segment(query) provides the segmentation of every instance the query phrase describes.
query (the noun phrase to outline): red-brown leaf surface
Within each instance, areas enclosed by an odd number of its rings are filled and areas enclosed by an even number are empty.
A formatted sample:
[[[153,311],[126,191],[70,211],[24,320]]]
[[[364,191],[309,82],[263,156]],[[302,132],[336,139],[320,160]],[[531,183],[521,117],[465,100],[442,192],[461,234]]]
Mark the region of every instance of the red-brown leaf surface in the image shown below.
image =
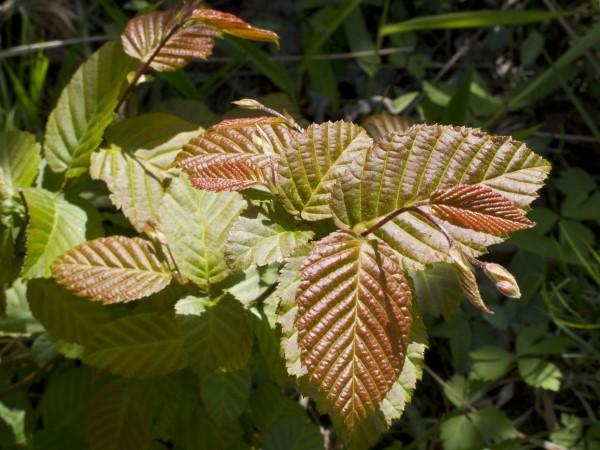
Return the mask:
[[[279,46],[279,38],[277,34],[269,30],[254,27],[249,24],[240,18],[232,14],[212,9],[203,9],[196,9],[192,15],[193,19],[198,20],[206,24],[212,25],[221,31],[241,38],[251,40],[272,42]]]
[[[455,247],[450,253],[456,267],[461,287],[465,296],[470,303],[478,309],[487,313],[493,313],[485,304],[482,298],[474,271],[473,267],[461,249]]]
[[[302,363],[307,369],[311,380],[324,394],[341,416],[349,429],[353,429],[371,412],[376,410],[401,371],[406,354],[412,320],[411,313],[411,292],[395,254],[385,243],[363,239],[348,231],[337,231],[318,242],[301,267],[301,279],[296,296],[298,311],[296,319]]]
[[[273,161],[266,155],[224,154],[210,154],[196,160],[194,165],[187,168],[187,172],[193,186],[197,188],[212,191],[239,191],[245,189],[254,185],[264,183],[264,171]]]
[[[460,184],[448,189],[435,190],[430,199],[430,206],[435,215],[455,225],[474,230],[497,235],[505,234],[534,226],[534,222],[530,221],[514,203],[487,187],[480,185],[468,185]]]
[[[361,124],[372,138],[377,139],[381,138],[393,132],[396,133],[403,133],[414,123],[409,118],[392,114],[385,112],[381,113],[369,116],[362,121]]]

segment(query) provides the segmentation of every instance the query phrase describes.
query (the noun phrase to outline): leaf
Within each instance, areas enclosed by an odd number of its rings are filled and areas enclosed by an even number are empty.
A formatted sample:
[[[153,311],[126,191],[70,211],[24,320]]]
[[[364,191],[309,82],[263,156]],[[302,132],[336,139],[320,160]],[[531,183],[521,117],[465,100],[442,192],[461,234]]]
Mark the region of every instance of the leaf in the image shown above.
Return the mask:
[[[247,367],[240,370],[222,373],[218,372],[206,375],[202,380],[201,387],[201,396],[209,414],[216,423],[226,423],[236,419],[241,415],[246,407],[250,396],[251,382],[251,372]]]
[[[261,448],[265,450],[317,450],[325,448],[322,435],[318,427],[314,424],[309,422],[304,415],[298,415],[283,418],[272,425],[265,435],[263,444]]]
[[[183,349],[183,337],[173,317],[158,312],[126,316],[98,327],[96,332],[87,345],[83,360],[88,364],[125,377],[144,378],[162,376],[179,370],[187,365],[186,356]]]
[[[318,242],[302,266],[300,283],[296,297],[298,312],[296,320],[303,363],[307,368],[311,381],[324,393],[351,430],[372,411],[376,410],[401,371],[410,337],[411,313],[411,292],[392,250],[382,243],[365,241],[346,231],[338,231]]]
[[[21,276],[26,279],[39,278],[46,278],[51,276],[51,264],[56,257],[85,240],[85,235],[87,216],[83,210],[65,200],[57,194],[38,188],[28,188],[23,191],[28,213],[28,221],[26,243],[27,250]]]
[[[259,213],[256,218],[240,217],[231,229],[226,246],[225,253],[231,268],[237,271],[245,270],[254,265],[262,266],[277,262],[281,262],[287,257],[292,255],[296,249],[304,245],[313,237],[314,233],[310,231],[288,230],[278,223],[274,222],[264,215]]]
[[[461,249],[456,248],[450,250],[450,254],[454,261],[462,291],[469,302],[478,309],[489,314],[494,313],[485,304],[482,298],[474,271],[473,267]]]
[[[75,366],[65,371],[53,374],[41,400],[41,412],[45,428],[58,428],[62,426],[77,425],[82,425],[85,421],[85,416],[88,402],[92,393],[92,370],[84,366],[75,368]]]
[[[491,10],[482,10],[478,11],[460,12],[418,17],[404,22],[384,25],[379,32],[382,36],[399,33],[403,33],[411,31],[441,29],[453,29],[487,27],[502,25],[516,25],[549,20],[564,16],[570,14],[569,12],[552,12],[541,10],[513,10],[509,11]]]
[[[102,47],[78,69],[62,93],[55,108],[49,116],[44,141],[44,154],[51,169],[55,172],[66,172],[66,178],[76,177],[88,169],[89,156],[101,143],[104,130],[113,119],[113,113],[119,98],[127,83],[126,75],[135,68],[135,61],[126,56],[118,43],[107,43]]]
[[[38,169],[40,161],[40,145],[35,141],[35,135],[25,132],[13,130],[11,131],[0,132],[0,199],[5,195],[17,195],[17,188],[23,188],[31,186],[35,179]]]
[[[145,170],[141,163],[134,158],[117,147],[112,147],[108,149],[103,149],[91,155],[90,177],[103,180],[107,185],[111,193],[110,198],[114,205],[121,210],[138,232],[143,231],[146,222],[157,217],[158,208],[164,192],[160,180]]]
[[[108,310],[101,305],[76,296],[72,294],[53,281],[47,280],[37,280],[28,283],[28,298],[31,310],[35,318],[40,321],[51,334],[72,343],[86,345],[98,327],[110,320]]]
[[[406,117],[392,114],[386,112],[370,115],[361,122],[361,125],[373,139],[379,139],[390,133],[404,133],[412,124],[412,120]]]
[[[139,238],[129,238],[122,236],[112,236],[89,241],[81,244],[58,257],[52,265],[52,272],[57,281],[77,295],[108,304],[130,301],[145,297],[161,290],[169,284],[172,278],[171,272],[164,262],[160,260],[156,250],[150,242]]]
[[[176,159],[176,165],[187,172],[193,185],[199,189],[220,190],[241,190],[258,183],[264,183],[274,163],[273,159],[291,141],[291,135],[287,126],[281,124],[281,119],[276,117],[257,117],[221,121],[213,126],[206,132],[189,141]]]
[[[536,198],[536,191],[541,187],[550,167],[543,158],[535,154],[523,144],[508,137],[494,137],[472,128],[432,125],[415,125],[403,134],[390,134],[360,156],[344,172],[340,172],[332,189],[331,207],[338,226],[366,229],[394,210],[426,203],[437,189],[448,189],[460,184],[479,185],[490,188],[523,209]],[[423,217],[406,211],[373,233],[399,253],[403,266],[409,269],[422,269],[424,265],[436,262],[452,262],[448,255],[448,242],[439,229]],[[502,241],[501,237],[462,228],[443,221],[444,228],[467,253],[478,255],[488,246]]]
[[[27,437],[25,431],[25,419],[26,411],[21,409],[11,408],[7,407],[3,402],[0,402],[0,418],[5,424],[9,426],[13,433],[14,437],[14,443],[24,447],[27,443]]]
[[[469,111],[469,104],[471,96],[470,90],[473,76],[473,67],[469,66],[457,87],[450,101],[444,110],[439,123],[447,124],[462,125],[467,122]]]
[[[20,279],[17,279],[10,288],[5,290],[6,305],[4,314],[0,314],[0,335],[5,336],[19,336],[24,335],[28,336],[37,333],[43,332],[44,328],[32,315],[27,299],[27,284]]]
[[[229,230],[245,206],[245,202],[238,193],[216,193],[196,190],[190,186],[188,182],[182,179],[173,179],[164,197],[159,210],[160,230],[165,236],[179,270],[183,275],[206,291],[210,285],[222,280],[231,272],[225,263],[224,250]]]
[[[500,347],[494,346],[483,346],[469,353],[472,363],[473,376],[478,379],[486,381],[494,381],[501,378],[508,372],[513,364],[514,359],[513,355]]]
[[[278,172],[278,192],[287,210],[292,214],[299,215],[306,220],[321,220],[331,216],[329,205],[330,188],[336,174],[344,170],[359,153],[363,152],[370,147],[372,141],[367,135],[364,129],[350,122],[339,121],[311,125],[302,133],[297,135],[291,143],[282,152]]]
[[[98,389],[89,403],[93,405],[89,410],[89,415],[87,431],[87,440],[90,450],[143,450],[148,448],[151,442],[150,425],[150,418],[143,404],[138,397],[132,394],[130,382],[119,380],[105,385]]]
[[[193,11],[192,18],[213,26],[225,33],[248,40],[272,42],[279,46],[279,38],[276,33],[271,31],[254,27],[250,25],[238,17],[232,14],[212,9],[201,8]]]
[[[423,270],[414,271],[410,272],[414,290],[414,296],[417,300],[419,304],[419,309],[424,313],[436,317],[442,316],[445,320],[449,320],[459,308],[464,298],[463,292],[460,286],[458,278],[457,270],[454,265],[443,263],[437,263]]]
[[[257,428],[263,433],[271,429],[274,424],[287,417],[298,416],[305,417],[305,411],[298,402],[294,401],[283,393],[280,387],[269,382],[265,382],[260,385],[250,399],[249,415]]]
[[[176,309],[181,316],[178,319],[185,341],[184,345],[188,356],[189,364],[196,373],[202,376],[217,370],[234,371],[246,366],[252,347],[252,330],[247,318],[246,313],[240,303],[228,297],[223,298],[215,302],[205,299],[189,297],[178,302]],[[187,302],[185,308],[180,303]],[[196,305],[191,305],[189,301],[193,301]]]
[[[346,18],[344,22],[345,34],[352,53],[373,52],[364,56],[357,57],[357,63],[365,72],[369,77],[373,77],[377,72],[380,66],[381,61],[376,47],[367,28],[364,14],[359,7],[354,9]]]
[[[486,186],[460,184],[448,189],[436,190],[431,196],[429,201],[432,209],[436,216],[453,224],[461,227],[496,235],[504,234],[532,227],[536,224],[529,220],[515,204]]]
[[[180,10],[176,8],[164,11],[153,11],[136,16],[128,22],[121,37],[123,48],[126,53],[144,63],[149,63],[154,70],[161,71],[172,71],[183,67],[195,59],[206,59],[212,52],[215,40],[222,34],[215,28],[202,22],[190,21],[193,7],[198,6],[199,2],[193,2]]]

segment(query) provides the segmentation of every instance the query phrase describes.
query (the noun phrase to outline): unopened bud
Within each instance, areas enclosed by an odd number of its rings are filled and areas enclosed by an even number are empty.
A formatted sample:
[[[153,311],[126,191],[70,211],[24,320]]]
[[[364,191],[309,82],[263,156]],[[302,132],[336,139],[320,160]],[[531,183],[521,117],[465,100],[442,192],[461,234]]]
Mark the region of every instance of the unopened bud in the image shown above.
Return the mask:
[[[498,291],[507,297],[512,298],[520,298],[521,296],[520,290],[515,278],[508,270],[499,264],[491,263],[485,263],[483,267],[484,272],[487,277],[494,282]]]
[[[261,103],[253,99],[245,98],[243,99],[237,100],[232,102],[232,103],[241,108],[246,109],[265,109],[265,106]]]

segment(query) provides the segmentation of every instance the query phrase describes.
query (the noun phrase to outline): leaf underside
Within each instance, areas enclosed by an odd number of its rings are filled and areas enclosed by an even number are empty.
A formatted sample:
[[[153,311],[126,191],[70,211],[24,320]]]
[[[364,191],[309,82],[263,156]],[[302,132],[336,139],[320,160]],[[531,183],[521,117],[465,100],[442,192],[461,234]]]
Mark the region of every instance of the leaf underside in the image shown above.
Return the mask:
[[[361,122],[361,126],[365,128],[368,134],[374,139],[378,139],[383,137],[390,133],[403,133],[414,123],[409,118],[391,114],[386,112],[382,112],[368,117]]]
[[[337,231],[318,242],[301,267],[301,279],[296,296],[298,311],[296,319],[303,364],[307,369],[311,380],[335,407],[349,429],[353,428],[377,408],[402,369],[410,336],[411,316],[411,293],[394,252],[383,243],[360,238],[347,231]]]
[[[129,238],[121,236],[113,236],[86,242],[70,250],[56,259],[52,266],[52,272],[57,281],[78,295],[86,297],[92,300],[109,304],[129,301],[138,299],[159,291],[169,284],[172,277],[171,273],[164,263],[159,259],[154,248],[151,243],[140,238]]]

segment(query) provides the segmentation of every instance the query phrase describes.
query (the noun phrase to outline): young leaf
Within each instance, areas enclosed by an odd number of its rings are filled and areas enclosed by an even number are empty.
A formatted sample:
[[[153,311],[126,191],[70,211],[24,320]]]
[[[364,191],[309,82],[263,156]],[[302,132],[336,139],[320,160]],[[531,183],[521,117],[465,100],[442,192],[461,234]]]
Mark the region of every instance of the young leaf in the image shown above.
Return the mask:
[[[52,272],[57,281],[75,294],[108,304],[135,300],[159,291],[166,287],[172,279],[172,274],[165,262],[161,261],[154,247],[150,242],[140,238],[130,238],[122,236],[113,236],[89,241],[81,244],[58,257],[52,264]]]
[[[406,117],[392,114],[385,112],[384,112],[369,116],[362,121],[361,124],[372,138],[376,140],[381,138],[390,133],[404,133],[413,124],[412,120]]]
[[[296,320],[303,365],[307,368],[311,381],[324,393],[351,430],[378,408],[402,369],[410,336],[411,317],[411,292],[394,252],[384,243],[362,239],[347,231],[338,231],[319,241],[311,252],[301,268],[301,279],[296,298],[298,309]]]
[[[464,254],[462,250],[458,248],[454,248],[450,252],[451,257],[453,258],[462,290],[467,299],[474,306],[480,310],[487,313],[494,313],[485,304],[481,296],[479,288],[473,267]]]
[[[485,186],[460,184],[451,188],[436,190],[431,196],[429,201],[432,209],[436,216],[453,224],[461,227],[496,235],[505,234],[534,226],[534,222],[530,221],[514,203],[508,200],[500,194]]]
[[[69,203],[59,196],[43,189],[28,188],[23,191],[29,217],[28,221],[26,245],[27,251],[22,271],[22,277],[26,279],[37,278],[46,278],[51,276],[51,264],[56,257],[76,245],[85,240],[85,234],[87,218],[86,213],[78,207]]]
[[[29,133],[15,130],[10,131],[0,132],[0,197],[17,194],[17,189],[31,186],[37,173],[40,160],[40,145],[35,141],[35,136]]]
[[[90,162],[90,178],[103,180],[107,185],[111,193],[110,198],[114,205],[121,210],[137,231],[142,232],[146,222],[157,217],[158,210],[164,191],[161,182],[153,175],[148,172],[136,158],[114,146],[108,149],[103,149],[91,155]]]
[[[183,349],[183,337],[172,315],[165,315],[161,313],[147,313],[143,314],[125,316],[99,327],[87,346],[83,359],[89,365],[100,368],[112,373],[128,377],[143,378],[162,376],[179,370],[187,365],[187,359]]]
[[[258,214],[257,218],[240,217],[231,229],[227,243],[225,253],[231,268],[238,271],[245,270],[254,265],[266,265],[276,262],[281,262],[287,257],[295,253],[296,249],[306,244],[313,236],[313,232],[287,229],[262,214]]]
[[[250,118],[225,120],[212,126],[208,131],[191,140],[176,158],[176,165],[187,172],[193,185],[199,189],[216,190],[241,190],[258,183],[263,183],[274,163],[274,158],[291,142],[291,135],[288,127],[281,124],[282,119],[274,117]]]
[[[216,10],[202,8],[194,11],[191,18],[213,26],[224,33],[239,37],[244,39],[258,41],[272,42],[279,46],[279,38],[277,34],[271,31],[254,27],[250,25],[238,17],[232,14]]]
[[[278,172],[278,192],[286,208],[293,214],[299,215],[306,220],[319,220],[331,217],[331,213],[329,205],[330,189],[336,173],[345,169],[359,153],[363,152],[371,146],[372,142],[363,128],[349,122],[338,121],[334,123],[312,124],[303,133],[296,135],[291,145],[287,146],[281,154],[281,161]]]
[[[44,153],[50,167],[54,172],[66,172],[66,177],[76,177],[87,170],[90,153],[96,149],[101,142],[104,130],[113,119],[113,112],[120,96],[127,84],[127,74],[135,68],[135,61],[124,54],[119,43],[107,43],[80,67],[62,92],[55,109],[51,113],[48,120],[44,141]]]
[[[230,272],[224,257],[224,250],[229,230],[245,206],[245,203],[239,194],[224,192],[218,193],[195,190],[185,179],[173,179],[164,197],[159,210],[160,230],[166,237],[176,263],[182,274],[202,289],[207,290],[210,285],[224,279]]]

